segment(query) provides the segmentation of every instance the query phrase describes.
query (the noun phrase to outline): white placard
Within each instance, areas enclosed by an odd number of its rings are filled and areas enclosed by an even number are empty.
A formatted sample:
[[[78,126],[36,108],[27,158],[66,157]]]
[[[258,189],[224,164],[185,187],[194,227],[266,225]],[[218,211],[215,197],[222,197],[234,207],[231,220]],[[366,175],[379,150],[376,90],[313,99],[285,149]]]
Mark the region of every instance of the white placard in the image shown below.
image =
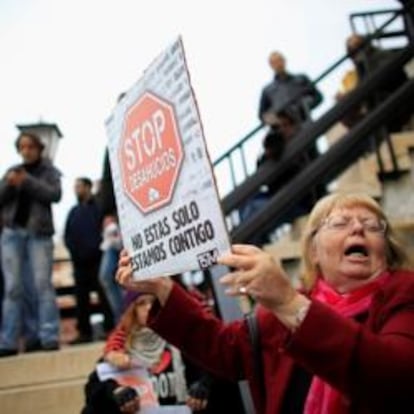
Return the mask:
[[[150,406],[141,408],[137,414],[191,414],[192,412],[188,406],[184,405],[177,405],[173,406],[157,406],[159,407]]]
[[[140,280],[158,276],[174,274],[208,267],[215,263],[218,255],[230,250],[229,239],[223,216],[210,160],[208,155],[196,101],[192,90],[181,37],[157,57],[118,104],[106,124],[112,174],[123,242],[132,259],[135,278]]]

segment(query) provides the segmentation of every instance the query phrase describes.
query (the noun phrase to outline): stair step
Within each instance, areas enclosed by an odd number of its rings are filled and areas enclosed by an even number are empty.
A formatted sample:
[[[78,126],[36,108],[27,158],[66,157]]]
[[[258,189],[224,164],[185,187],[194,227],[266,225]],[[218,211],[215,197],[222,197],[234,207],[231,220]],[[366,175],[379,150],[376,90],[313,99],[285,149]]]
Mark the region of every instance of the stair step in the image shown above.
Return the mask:
[[[18,388],[33,385],[41,385],[50,383],[80,379],[85,380],[87,376],[93,369],[95,363],[102,354],[103,346],[103,341],[90,344],[71,346],[57,351],[39,352],[29,353],[0,359],[0,391],[5,392],[12,388]]]
[[[354,164],[347,169],[336,179],[332,189],[333,191],[361,193],[364,193],[378,199],[382,197],[382,185],[377,175],[379,171],[375,154],[370,154],[357,160]],[[410,151],[414,146],[414,134],[411,130],[397,133],[391,135],[391,139],[395,156],[399,170],[404,171],[410,171],[412,167],[412,161],[410,155]],[[386,142],[382,142],[379,152],[383,163],[384,172],[388,173],[393,171],[392,159]],[[338,123],[330,129],[326,135],[328,142],[332,145],[346,133],[347,129],[342,124]]]
[[[39,385],[26,386],[0,390],[0,405],[2,414],[26,414],[31,413],[54,414],[71,414],[80,413],[84,403],[84,393],[83,389],[86,382],[86,377],[82,379],[71,380]]]
[[[297,260],[300,256],[300,240],[295,240],[284,239],[265,246],[264,245],[263,249],[274,257],[282,261],[291,260]]]
[[[397,231],[407,231],[411,232],[414,231],[414,217],[408,217],[404,218],[395,218],[391,220],[391,224],[394,230]]]
[[[412,165],[409,152],[411,148],[414,148],[414,133],[410,131],[402,132],[391,135],[391,140],[398,166],[400,170],[405,171],[409,171]],[[393,170],[390,153],[387,146],[386,142],[383,142],[380,147],[380,152],[382,159],[384,163],[384,168],[385,172]]]

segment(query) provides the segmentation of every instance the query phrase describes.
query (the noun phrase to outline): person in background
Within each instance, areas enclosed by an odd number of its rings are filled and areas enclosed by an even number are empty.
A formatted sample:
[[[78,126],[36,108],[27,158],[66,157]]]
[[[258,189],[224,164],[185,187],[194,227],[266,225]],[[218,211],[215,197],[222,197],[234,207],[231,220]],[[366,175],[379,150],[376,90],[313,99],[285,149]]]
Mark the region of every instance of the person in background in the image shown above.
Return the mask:
[[[102,175],[99,184],[99,188],[96,197],[98,203],[102,211],[103,217],[110,216],[117,216],[117,209],[112,178],[111,165],[110,166],[109,151],[106,147],[104,155]]]
[[[123,297],[124,293],[119,285],[115,280],[115,275],[119,254],[122,247],[122,239],[119,226],[117,210],[108,147],[106,147],[104,153],[103,168],[101,178],[99,182],[99,189],[96,195],[96,199],[103,215],[103,240],[101,247],[103,251],[101,261],[99,273],[99,280],[106,294],[113,313],[115,323],[118,322],[123,309]],[[122,100],[126,94],[122,91],[117,98],[118,105]]]
[[[170,345],[147,326],[148,314],[155,298],[151,295],[141,295],[134,292],[128,292],[125,298],[125,309],[119,324],[107,339],[102,360],[107,362],[121,372],[139,366],[147,371],[150,379],[150,390],[141,396],[141,406],[145,406],[147,400],[153,405],[168,405],[185,404],[187,396],[187,390],[184,365],[179,351]],[[121,376],[104,380],[100,379],[98,368],[89,377],[85,388],[87,407],[105,406],[107,400],[113,400],[113,390],[123,385]],[[203,401],[195,400],[191,402],[192,408],[205,406]],[[112,385],[109,394],[108,387],[111,383]]]
[[[321,103],[323,99],[321,94],[315,87],[305,74],[293,74],[287,71],[286,62],[285,58],[280,52],[274,51],[269,55],[269,64],[274,73],[274,77],[272,81],[263,88],[260,99],[258,115],[260,120],[265,124],[273,128],[277,122],[277,113],[287,109],[293,113],[300,123],[304,122],[310,118],[310,111]]]
[[[106,215],[103,221],[103,233],[102,238],[103,240],[100,246],[102,251],[102,256],[99,271],[99,280],[108,299],[114,319],[114,324],[118,323],[122,313],[123,307],[123,299],[124,293],[122,287],[116,282],[115,277],[120,252],[122,248],[122,238],[120,233],[120,229],[118,224],[117,217],[112,215]]]
[[[98,293],[100,306],[104,317],[104,331],[109,332],[114,326],[112,314],[106,296],[98,279],[98,274],[101,257],[100,247],[101,239],[102,213],[92,194],[92,182],[87,176],[76,179],[74,188],[77,199],[77,204],[71,208],[67,216],[64,233],[64,241],[70,253],[74,269],[75,287],[75,293],[77,305],[77,326],[79,334],[72,344],[90,342],[94,339],[90,316],[92,312],[90,298],[90,292],[94,291]]]
[[[319,157],[320,153],[315,143],[310,148],[299,155],[281,177],[274,182],[269,184],[269,191],[270,195],[276,194],[278,190],[297,174]],[[282,110],[277,115],[277,128],[284,144],[280,151],[283,153],[289,143],[291,143],[303,128],[302,124],[298,120],[290,110]],[[295,212],[291,212],[290,216],[285,219],[290,222],[297,217],[308,213],[319,198],[326,194],[324,187],[319,185],[312,187],[308,195],[298,203]],[[277,160],[275,153],[271,159]]]
[[[33,291],[27,295],[37,299],[36,314],[33,318],[38,324],[38,334],[41,350],[55,350],[59,348],[59,314],[56,302],[56,295],[52,282],[53,242],[54,229],[51,205],[61,199],[61,174],[48,159],[41,157],[44,146],[39,137],[33,133],[23,132],[18,137],[15,144],[18,152],[22,158],[22,163],[9,168],[0,182],[0,208],[2,215],[3,228],[1,236],[1,261],[5,284],[3,307],[3,321],[0,342],[0,356],[15,355],[18,351],[18,341],[23,329],[23,286],[32,286]],[[24,279],[30,275],[35,283],[29,283]],[[26,343],[26,347],[30,348],[32,344]]]
[[[108,147],[104,152],[103,170],[98,193],[96,198],[104,216],[103,221],[103,242],[101,246],[103,252],[100,267],[99,276],[100,282],[105,291],[113,313],[115,323],[117,323],[123,308],[123,297],[124,293],[119,285],[115,280],[115,274],[120,251],[122,246],[122,236],[120,232],[118,217],[111,170]],[[123,98],[124,94],[119,95],[118,102]]]
[[[286,144],[294,134],[286,134],[283,130],[284,114],[288,114],[289,122],[294,120],[294,125],[291,127],[296,130],[300,129],[305,122],[311,120],[311,111],[319,105],[323,99],[322,95],[318,89],[312,83],[307,75],[290,73],[287,69],[285,57],[279,51],[273,51],[269,57],[269,64],[274,74],[273,80],[262,89],[259,104],[258,116],[262,123],[267,126],[267,131],[264,139],[265,149],[272,147],[273,151],[270,154],[270,158],[278,161],[284,149]],[[255,238],[250,242],[261,245],[266,242],[266,238],[261,237]],[[261,203],[265,197],[258,195],[258,202]],[[270,193],[273,190],[269,188]]]
[[[382,49],[373,45],[372,41],[360,34],[352,33],[346,40],[346,50],[354,66],[353,70],[347,72],[342,83],[342,90],[336,94],[336,99],[339,101],[352,91],[370,75],[396,56],[396,51],[392,50]],[[400,68],[387,78],[386,82],[380,85],[376,88],[375,93],[362,103],[357,105],[349,110],[342,119],[342,123],[349,128],[355,126],[371,110],[399,88],[404,83],[409,79],[403,68]],[[413,111],[413,105],[404,105],[399,112],[387,126],[388,133],[401,131],[404,125],[408,120]]]
[[[278,164],[286,150],[301,130],[302,126],[294,112],[287,110],[281,110],[276,115],[275,123],[270,133],[265,136],[263,143],[263,153],[259,158],[257,162],[257,168],[259,169],[266,163]],[[302,153],[290,163],[288,168],[275,179],[269,181],[266,186],[261,188],[255,195],[248,200],[240,211],[241,220],[244,221],[260,211],[274,195],[287,184],[299,173],[309,165],[320,155],[316,145],[312,145],[308,150]],[[275,228],[286,223],[291,223],[297,218],[309,213],[316,201],[326,193],[323,185],[316,185],[310,188],[310,192],[282,217],[275,224]],[[260,246],[270,242],[267,235],[256,235],[248,242]]]
[[[369,196],[358,194],[332,194],[321,199],[312,210],[302,236],[303,287],[301,291],[296,290],[279,262],[262,250],[252,245],[233,245],[231,253],[219,257],[218,262],[234,270],[221,279],[229,295],[248,295],[258,303],[256,314],[258,342],[254,351],[246,321],[237,321],[226,324],[210,315],[206,315],[197,303],[167,277],[137,282],[133,282],[130,260],[125,252],[121,258],[116,278],[127,288],[156,295],[158,302],[152,308],[149,319],[149,326],[196,361],[210,370],[233,379],[248,378],[257,413],[287,413],[405,413],[413,403],[414,387],[414,273],[408,265],[406,254],[396,240],[390,224],[380,206]],[[261,353],[262,371],[258,369],[252,354]]]

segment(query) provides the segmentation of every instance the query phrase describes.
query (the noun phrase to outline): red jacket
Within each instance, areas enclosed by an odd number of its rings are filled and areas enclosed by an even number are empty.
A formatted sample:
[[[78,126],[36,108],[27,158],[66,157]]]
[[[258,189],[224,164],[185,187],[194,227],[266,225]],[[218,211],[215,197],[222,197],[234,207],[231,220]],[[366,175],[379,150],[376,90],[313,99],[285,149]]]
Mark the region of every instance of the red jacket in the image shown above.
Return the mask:
[[[242,320],[226,324],[213,316],[205,313],[197,302],[190,297],[178,286],[174,287],[164,308],[153,307],[150,317],[150,326],[168,341],[192,357],[208,370],[232,380],[248,379],[258,413],[278,414],[293,368],[294,361],[302,365],[308,372],[318,375],[345,394],[351,400],[351,413],[401,413],[412,412],[414,405],[414,273],[405,271],[393,272],[390,281],[375,294],[369,313],[362,323],[342,317],[320,302],[314,300],[305,319],[293,335],[265,308],[258,307],[257,316],[260,333],[266,398],[264,402],[260,396],[259,385],[255,379],[251,343],[246,323]]]

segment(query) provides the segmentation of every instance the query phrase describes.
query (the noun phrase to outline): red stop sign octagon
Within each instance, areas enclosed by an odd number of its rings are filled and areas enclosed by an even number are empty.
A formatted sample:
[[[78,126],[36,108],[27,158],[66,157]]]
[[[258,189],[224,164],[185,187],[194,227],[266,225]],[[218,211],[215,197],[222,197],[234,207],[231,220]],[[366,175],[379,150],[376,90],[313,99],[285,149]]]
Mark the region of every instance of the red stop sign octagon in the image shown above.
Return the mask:
[[[144,213],[153,211],[169,203],[172,197],[177,179],[183,159],[183,149],[173,106],[168,102],[146,91],[129,109],[125,115],[123,128],[118,151],[123,189],[132,202]]]

